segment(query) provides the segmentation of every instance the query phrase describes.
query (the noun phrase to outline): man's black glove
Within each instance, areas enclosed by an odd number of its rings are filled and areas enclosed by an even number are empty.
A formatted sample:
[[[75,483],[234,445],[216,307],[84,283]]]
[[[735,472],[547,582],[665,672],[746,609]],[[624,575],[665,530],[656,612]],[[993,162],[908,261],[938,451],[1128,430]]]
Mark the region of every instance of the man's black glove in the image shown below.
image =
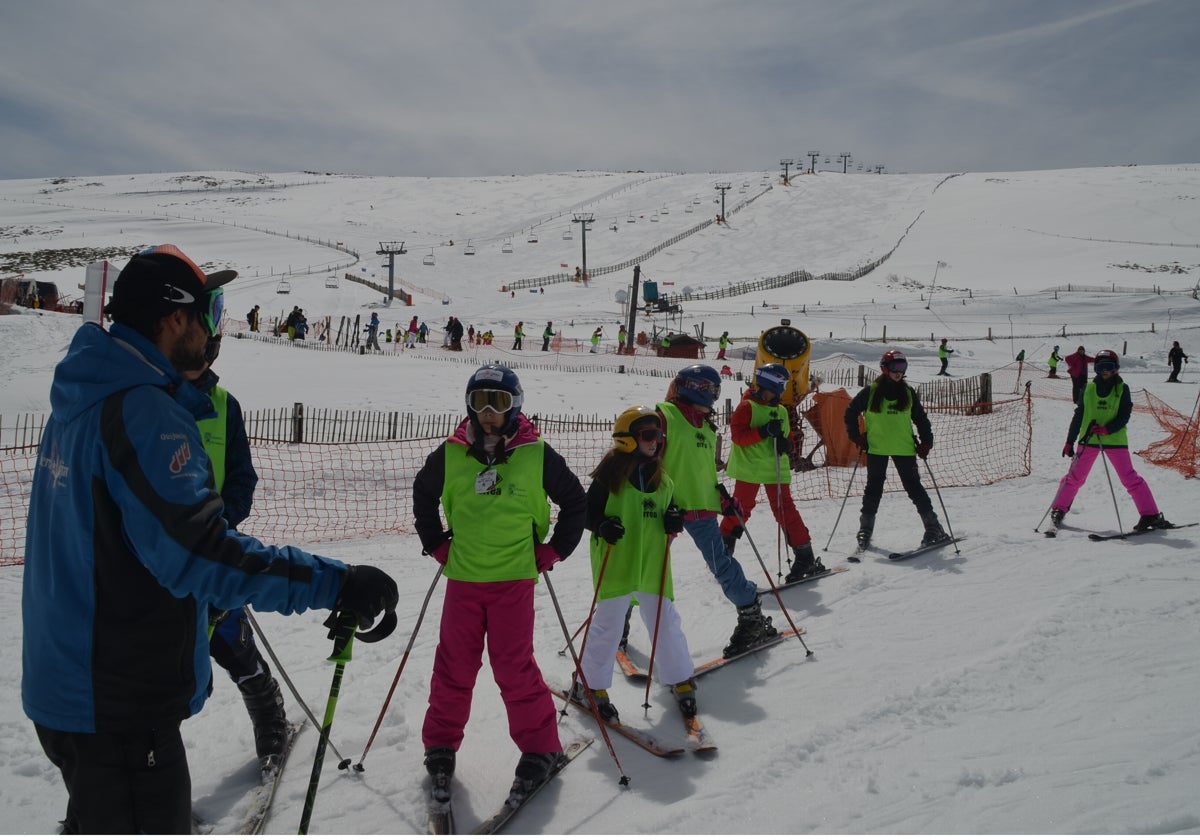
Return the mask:
[[[597,535],[611,545],[615,545],[625,533],[625,529],[619,517],[611,516],[602,521],[599,525],[596,530]]]
[[[677,506],[672,504],[664,511],[662,519],[664,530],[667,534],[678,534],[683,530],[684,524],[684,512]]]
[[[375,567],[367,565],[348,566],[335,608],[340,611],[350,611],[358,617],[359,627],[364,630],[371,627],[380,613],[394,611],[398,603],[398,588],[396,582],[386,573]]]
[[[757,430],[763,439],[772,438],[782,441],[787,439],[787,430],[783,427],[783,423],[778,419],[773,419],[761,426]]]

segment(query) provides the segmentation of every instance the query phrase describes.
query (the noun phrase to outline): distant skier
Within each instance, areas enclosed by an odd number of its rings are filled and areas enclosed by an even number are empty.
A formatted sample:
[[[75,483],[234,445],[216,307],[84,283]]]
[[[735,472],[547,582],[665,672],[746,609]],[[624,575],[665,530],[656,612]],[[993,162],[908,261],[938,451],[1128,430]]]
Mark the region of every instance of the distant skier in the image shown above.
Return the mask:
[[[938,357],[940,361],[940,369],[937,375],[950,376],[947,371],[949,355],[955,351],[947,347],[947,338],[942,338],[938,350]]]
[[[1084,346],[1080,345],[1076,352],[1065,357],[1068,373],[1072,380],[1072,399],[1078,406],[1083,391],[1088,383],[1087,366],[1094,361],[1093,357],[1087,355]]]
[[[1047,378],[1059,378],[1057,374],[1057,367],[1062,358],[1059,354],[1060,345],[1055,345],[1048,360],[1049,373]]]
[[[1179,375],[1181,371],[1182,364],[1186,363],[1189,358],[1186,353],[1182,350],[1178,341],[1174,341],[1171,349],[1168,353],[1168,360],[1171,366],[1172,370],[1167,382],[1179,382]]]

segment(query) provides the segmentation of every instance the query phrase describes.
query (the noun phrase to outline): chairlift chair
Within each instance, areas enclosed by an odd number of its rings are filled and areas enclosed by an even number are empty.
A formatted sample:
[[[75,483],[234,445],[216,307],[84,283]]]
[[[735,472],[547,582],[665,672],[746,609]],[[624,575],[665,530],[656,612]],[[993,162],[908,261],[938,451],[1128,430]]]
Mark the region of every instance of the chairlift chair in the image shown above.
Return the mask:
[[[659,218],[657,214],[652,214],[650,218],[651,223],[652,222],[658,222]]]
[[[476,249],[469,239],[464,249],[464,255],[476,255]]]
[[[511,240],[505,240],[502,246],[502,253],[510,254],[513,253],[513,246]]]
[[[435,258],[434,251],[435,250],[431,249],[430,253],[426,255],[423,259],[423,264],[427,266],[431,266],[435,264]]]
[[[685,206],[684,212],[689,214],[694,212],[693,209],[692,205],[688,204],[690,205]]]
[[[564,232],[562,236],[562,240],[572,240],[573,236],[571,228],[567,228]]]
[[[332,289],[339,288],[340,282],[338,275],[331,275],[325,278],[325,288]]]
[[[636,220],[635,216],[631,214],[627,219],[627,223],[634,223],[637,221]]]
[[[701,204],[701,199],[697,197],[695,198],[694,198],[692,204],[697,205]]]
[[[661,210],[660,209],[660,214],[665,215],[669,214],[669,209],[665,204]]]
[[[277,285],[276,290],[276,294],[290,294],[291,286],[289,282],[285,280],[280,280]]]

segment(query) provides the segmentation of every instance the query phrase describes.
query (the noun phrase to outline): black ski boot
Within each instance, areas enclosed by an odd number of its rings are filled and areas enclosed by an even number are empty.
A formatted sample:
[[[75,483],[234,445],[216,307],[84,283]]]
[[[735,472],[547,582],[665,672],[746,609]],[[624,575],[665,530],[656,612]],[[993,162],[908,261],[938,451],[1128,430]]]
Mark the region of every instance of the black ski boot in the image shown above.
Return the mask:
[[[746,651],[778,635],[778,631],[773,627],[771,618],[763,615],[761,609],[761,600],[757,597],[750,605],[738,608],[738,623],[728,645],[724,648],[723,655],[729,657]]]
[[[795,557],[788,574],[785,579],[785,583],[792,583],[814,575],[826,573],[828,569],[815,557],[810,543],[794,547]]]
[[[866,547],[870,542],[873,532],[875,521],[875,514],[868,514],[864,513],[860,515],[860,527],[856,536],[857,542],[860,547]]]
[[[1065,509],[1052,508],[1050,516],[1052,524],[1056,527],[1061,526],[1067,512]]]
[[[1150,530],[1157,530],[1175,528],[1175,524],[1168,522],[1160,512],[1152,515],[1143,515],[1133,527],[1134,532],[1142,532]]]
[[[450,747],[432,747],[425,750],[424,764],[430,776],[436,779],[440,776],[447,778],[453,777],[456,767],[456,754],[454,749]]]
[[[563,752],[528,753],[523,753],[516,767],[513,792],[527,793],[545,782],[563,758]]]
[[[681,713],[686,717],[692,717],[696,715],[698,710],[696,699],[696,682],[693,678],[688,680],[674,685],[672,690],[680,709]]]
[[[263,774],[271,772],[277,767],[288,744],[289,727],[284,708],[284,703],[277,681],[266,671],[237,684],[253,724],[256,751]]]
[[[947,540],[948,536],[941,526],[936,514],[932,509],[921,514],[921,518],[925,526],[925,531],[921,543],[922,546],[928,546],[943,542]]]
[[[591,691],[598,713],[604,720],[612,722],[619,722],[619,712],[612,702],[606,689],[598,689]],[[570,694],[572,700],[590,708],[590,704],[586,698],[584,686],[580,683],[574,682]]]

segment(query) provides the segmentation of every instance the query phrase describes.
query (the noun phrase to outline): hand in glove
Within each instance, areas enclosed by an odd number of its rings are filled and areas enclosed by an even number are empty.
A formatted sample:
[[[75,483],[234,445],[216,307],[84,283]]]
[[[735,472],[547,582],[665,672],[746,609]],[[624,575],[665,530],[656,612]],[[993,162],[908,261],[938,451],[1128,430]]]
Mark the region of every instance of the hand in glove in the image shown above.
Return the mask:
[[[787,432],[784,428],[782,422],[778,419],[773,419],[756,429],[763,439],[774,438],[781,441],[787,439]]]
[[[620,519],[614,516],[610,516],[599,523],[596,531],[597,535],[611,545],[615,545],[625,533],[625,529]]]
[[[1108,429],[1102,425],[1093,423],[1090,429],[1091,436],[1100,437],[1107,436],[1109,433]]]
[[[922,441],[916,445],[916,455],[922,459],[926,459],[932,448],[932,443]]]
[[[668,534],[678,534],[683,530],[684,524],[684,512],[677,505],[672,504],[664,511],[662,519],[664,530]]]
[[[1067,441],[1062,450],[1062,457],[1074,457],[1075,453],[1075,448],[1073,442]]]
[[[852,440],[862,451],[868,451],[868,441],[866,433],[862,433],[853,437]]]
[[[562,559],[556,550],[548,543],[535,545],[535,559],[538,572],[543,573],[547,572],[558,562]]]
[[[720,512],[725,516],[735,517],[740,521],[744,519],[744,510],[740,502],[732,496],[727,494],[723,494]]]
[[[371,628],[380,612],[394,611],[398,603],[398,588],[396,582],[386,573],[375,567],[367,565],[348,566],[335,607],[338,611],[348,611],[357,616],[360,629]]]

